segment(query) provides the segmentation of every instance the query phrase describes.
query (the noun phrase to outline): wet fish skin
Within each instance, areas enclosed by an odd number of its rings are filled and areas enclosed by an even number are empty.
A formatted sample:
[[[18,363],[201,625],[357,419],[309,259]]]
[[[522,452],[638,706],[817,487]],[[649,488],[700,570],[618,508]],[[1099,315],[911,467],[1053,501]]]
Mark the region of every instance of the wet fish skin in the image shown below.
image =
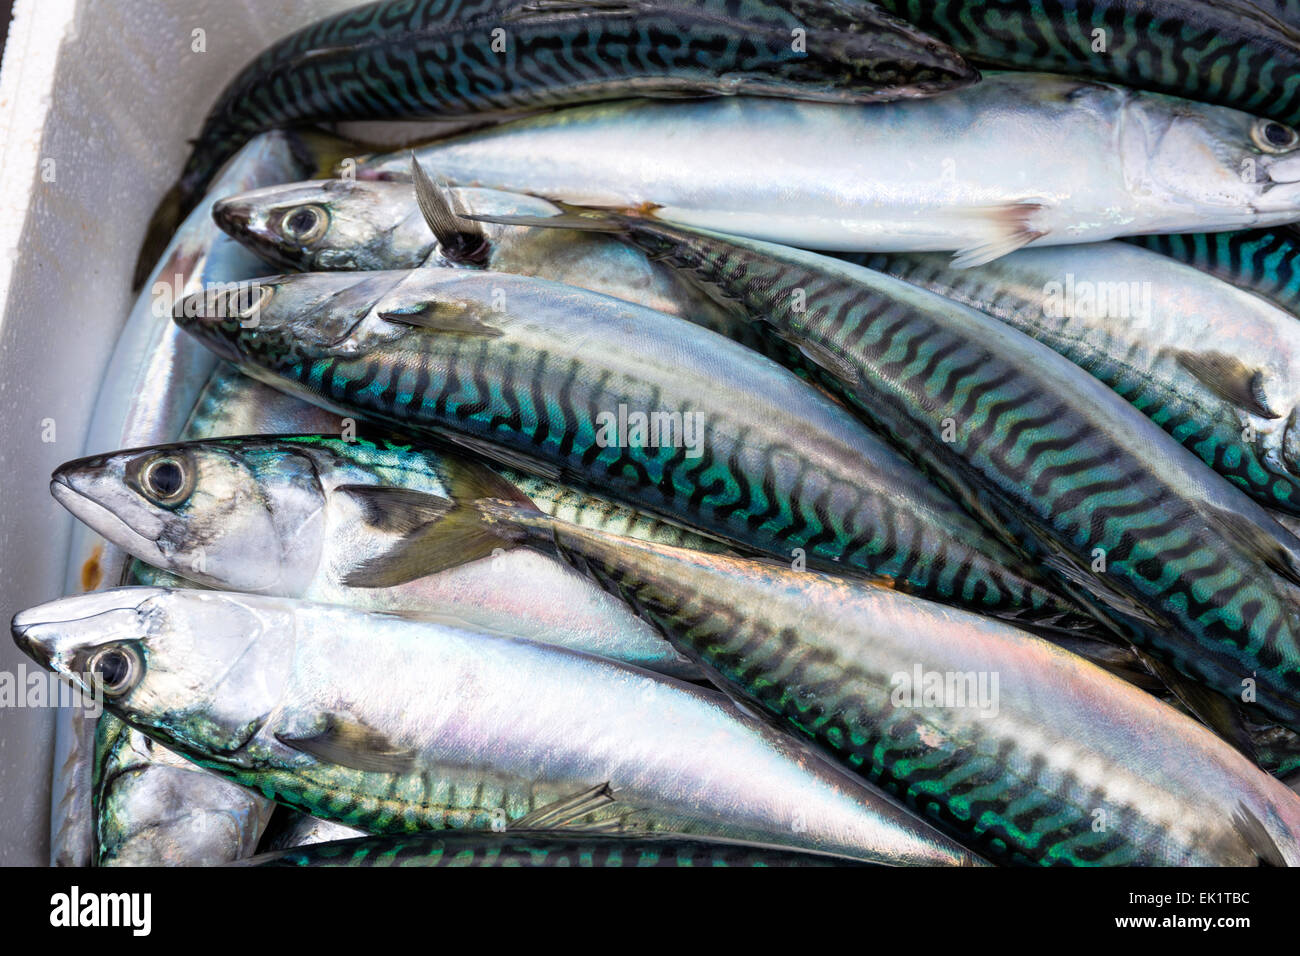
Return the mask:
[[[489,829],[604,783],[616,800],[585,817],[592,825],[748,839],[898,863],[978,863],[972,855],[765,723],[746,715],[721,694],[625,665],[551,646],[328,605],[213,591],[130,588],[63,599],[22,612],[12,620],[13,637],[26,654],[76,682],[91,672],[103,679],[107,709],[200,765],[298,810],[382,835],[446,828]]]
[[[1104,382],[1154,421],[1194,455],[1267,508],[1300,515],[1300,435],[1295,431],[1300,397],[1300,322],[1292,315],[1192,267],[1125,243],[1103,243],[1047,249],[1024,250],[987,265],[959,270],[935,254],[879,254],[848,257],[850,261],[893,276],[985,312],[1045,344]]]
[[[1257,143],[1261,121],[1248,114],[1093,81],[1046,74],[1001,73],[933,100],[855,107],[738,97],[686,103],[628,102],[577,107],[431,143],[414,150],[424,169],[457,185],[490,187],[591,206],[653,210],[664,221],[808,248],[836,251],[958,251],[960,263],[982,263],[1023,245],[1077,244],[1131,234],[1239,229],[1300,219],[1300,150],[1294,147],[1267,154]],[[356,168],[358,178],[409,178],[409,151],[364,159]]]
[[[261,854],[238,865],[263,867],[370,867],[374,866],[431,867],[737,867],[762,866],[801,867],[863,866],[862,861],[735,841],[694,839],[668,835],[623,836],[545,831],[512,831],[504,833],[446,833],[347,840]]]
[[[1261,229],[1238,232],[1163,235],[1131,237],[1124,240],[1181,261],[1269,300],[1294,316],[1300,317],[1300,235],[1288,230]]]
[[[513,466],[574,485],[752,550],[887,578],[899,586],[1048,629],[1095,629],[1094,619],[1042,585],[1028,565],[845,410],[764,357],[692,324],[614,299],[540,280],[483,272],[426,269],[403,273],[317,274],[266,280],[255,324],[242,321],[221,301],[187,300],[177,321],[223,356],[269,383],[326,407],[353,412],[413,433],[441,435]],[[646,436],[608,435],[620,408],[643,414],[682,414],[668,447],[658,447]],[[683,430],[698,420],[698,443]]]
[[[1292,27],[1300,28],[1300,0],[1245,0],[1250,4],[1266,14]]]
[[[880,0],[883,7],[952,44],[964,54],[981,63],[1099,77],[1260,114],[1288,124],[1300,124],[1300,21],[1294,0],[979,0]],[[1097,50],[1097,31],[1101,31],[1106,49]]]
[[[467,483],[493,481],[506,495],[522,493],[481,464],[442,450],[360,435],[351,440],[334,436],[254,437],[189,441],[78,459],[55,470],[51,493],[71,512],[144,562],[212,588],[288,597],[457,621],[472,627],[561,645],[683,677],[699,677],[698,672],[622,605],[550,557],[533,553],[492,554],[452,570],[415,568],[409,580],[387,586],[353,580],[371,562],[397,555],[427,520],[402,509],[411,493],[442,494]],[[526,482],[539,501],[568,516],[664,541],[715,550],[721,546],[697,535],[534,478]],[[180,494],[160,497],[149,476],[157,467],[172,468]]]
[[[712,555],[643,543],[559,523],[518,506],[484,501],[479,510],[504,539],[559,551],[571,564],[634,607],[735,697],[756,706],[993,862],[1042,865],[1300,865],[1300,798],[1195,721],[1079,658],[1004,623],[851,580],[728,555]],[[916,673],[963,681],[931,697]]]
[[[633,248],[600,235],[583,235],[536,228],[483,224],[481,260],[468,264],[441,247],[417,206],[415,190],[410,183],[336,178],[272,186],[227,198],[214,206],[213,217],[225,232],[271,264],[291,272],[399,270],[423,267],[476,268],[548,279],[624,299],[696,323],[756,349],[765,349],[762,340],[729,310],[698,291],[669,268],[652,261]],[[444,190],[452,207],[471,215],[555,215],[556,206],[540,198],[493,190],[455,187]]]
[[[1070,591],[1116,623],[1130,640],[1183,674],[1256,712],[1260,721],[1300,729],[1299,540],[1100,382],[1042,344],[969,307],[860,266],[783,246],[678,228],[647,219],[592,210],[572,210],[554,223],[617,233],[737,302],[784,340],[805,346],[806,357],[859,413],[920,459],[972,508],[1005,517]],[[1215,591],[1200,582],[1213,576]]]
[[[519,111],[563,103],[641,95],[737,94],[793,96],[837,102],[869,102],[901,96],[922,96],[974,81],[979,76],[947,48],[869,3],[822,0],[692,0],[630,0],[618,3],[522,3],[517,0],[420,0],[374,3],[315,22],[267,48],[229,83],[208,114],[177,187],[166,202],[186,213],[223,162],[251,136],[268,129],[321,121],[442,118]],[[662,37],[690,36],[690,44],[665,47]],[[799,50],[795,30],[804,30],[805,52]],[[624,52],[619,58],[603,55],[612,45]]]

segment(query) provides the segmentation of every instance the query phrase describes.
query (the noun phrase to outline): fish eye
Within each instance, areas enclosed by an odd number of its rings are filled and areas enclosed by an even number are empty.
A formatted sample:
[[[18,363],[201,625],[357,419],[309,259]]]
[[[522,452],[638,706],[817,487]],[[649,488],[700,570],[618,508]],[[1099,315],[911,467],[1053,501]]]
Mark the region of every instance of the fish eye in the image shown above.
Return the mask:
[[[176,457],[164,455],[150,460],[140,472],[140,485],[147,497],[162,506],[172,506],[186,500],[192,489],[192,473],[186,462]]]
[[[1262,119],[1257,121],[1252,129],[1252,138],[1256,145],[1263,151],[1276,154],[1289,152],[1300,145],[1300,133],[1288,126],[1272,120]]]
[[[308,244],[320,238],[323,234],[328,222],[328,215],[322,207],[315,205],[305,205],[289,209],[284,215],[281,221],[281,231],[288,238],[300,244]]]
[[[99,685],[105,694],[111,697],[121,696],[135,686],[143,672],[143,665],[137,653],[127,646],[108,646],[97,651],[89,660],[87,668],[92,677]]]

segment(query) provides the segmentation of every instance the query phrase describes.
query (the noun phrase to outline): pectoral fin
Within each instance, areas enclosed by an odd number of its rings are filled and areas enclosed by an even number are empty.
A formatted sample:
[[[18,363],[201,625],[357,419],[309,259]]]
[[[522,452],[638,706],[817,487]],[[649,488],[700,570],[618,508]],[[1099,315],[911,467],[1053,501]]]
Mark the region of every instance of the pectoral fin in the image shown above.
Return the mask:
[[[1258,763],[1258,756],[1254,740],[1241,707],[1227,697],[1190,679],[1169,665],[1139,651],[1142,661],[1192,713],[1218,735],[1249,758],[1254,763]]]
[[[1231,817],[1236,831],[1256,855],[1259,866],[1276,867],[1286,867],[1288,864],[1282,852],[1257,815],[1240,800]]]
[[[1020,202],[999,205],[969,211],[970,216],[977,216],[987,222],[990,232],[988,238],[976,244],[959,249],[954,254],[952,264],[954,268],[962,269],[986,264],[1026,246],[1047,235],[1047,231],[1035,229],[1032,224],[1033,217],[1047,208],[1041,203]]]
[[[277,734],[276,739],[286,746],[325,762],[366,772],[400,774],[410,773],[415,767],[416,751],[395,744],[382,732],[350,718],[328,714],[322,731],[307,737],[295,738]]]
[[[1174,356],[1178,364],[1189,372],[1224,400],[1255,415],[1272,420],[1283,417],[1269,406],[1264,374],[1261,370],[1249,368],[1236,356],[1214,351],[1197,352],[1177,351]]]
[[[1062,550],[1043,557],[1044,564],[1101,603],[1124,616],[1139,621],[1148,626],[1164,629],[1169,626],[1168,622],[1155,616],[1147,609],[1137,603],[1130,597],[1104,580],[1104,576],[1081,567],[1072,557]]]
[[[495,338],[505,334],[484,318],[480,310],[467,304],[454,302],[427,301],[407,307],[379,313],[380,318],[389,322],[427,329],[435,332]]]
[[[451,482],[450,498],[405,488],[357,485],[339,486],[335,492],[357,503],[368,525],[391,538],[393,543],[384,554],[367,559],[344,575],[343,583],[351,587],[370,588],[394,587],[490,555],[495,550],[515,547],[517,542],[506,537],[506,529],[485,522],[475,503],[483,499],[505,500],[534,509],[530,500],[509,483],[482,465],[466,462],[458,466]]]

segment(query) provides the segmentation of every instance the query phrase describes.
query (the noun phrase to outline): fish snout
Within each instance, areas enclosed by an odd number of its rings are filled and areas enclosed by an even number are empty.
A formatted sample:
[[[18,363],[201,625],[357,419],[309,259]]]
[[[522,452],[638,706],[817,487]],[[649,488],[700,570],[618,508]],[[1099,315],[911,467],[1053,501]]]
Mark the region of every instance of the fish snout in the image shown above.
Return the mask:
[[[212,208],[212,215],[215,222],[226,234],[236,239],[240,239],[246,232],[252,221],[252,207],[248,202],[234,198],[216,201]]]

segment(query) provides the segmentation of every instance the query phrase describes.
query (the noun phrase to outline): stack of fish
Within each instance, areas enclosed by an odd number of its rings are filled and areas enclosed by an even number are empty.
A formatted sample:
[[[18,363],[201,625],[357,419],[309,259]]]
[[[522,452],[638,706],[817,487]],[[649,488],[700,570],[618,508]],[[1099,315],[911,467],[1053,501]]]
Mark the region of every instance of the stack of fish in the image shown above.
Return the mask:
[[[51,491],[82,523],[68,563],[70,596],[17,614],[12,636],[34,659],[104,700],[105,717],[68,710],[57,743],[52,857],[62,864],[469,865],[1300,865],[1300,379],[1300,33],[1294,3],[1101,0],[885,2],[858,0],[433,0],[376,3],[312,26],[265,51],[222,94],[147,236],[137,277],[146,284],[103,383],[86,457],[57,469]],[[434,119],[472,127],[388,154],[303,124]]]

